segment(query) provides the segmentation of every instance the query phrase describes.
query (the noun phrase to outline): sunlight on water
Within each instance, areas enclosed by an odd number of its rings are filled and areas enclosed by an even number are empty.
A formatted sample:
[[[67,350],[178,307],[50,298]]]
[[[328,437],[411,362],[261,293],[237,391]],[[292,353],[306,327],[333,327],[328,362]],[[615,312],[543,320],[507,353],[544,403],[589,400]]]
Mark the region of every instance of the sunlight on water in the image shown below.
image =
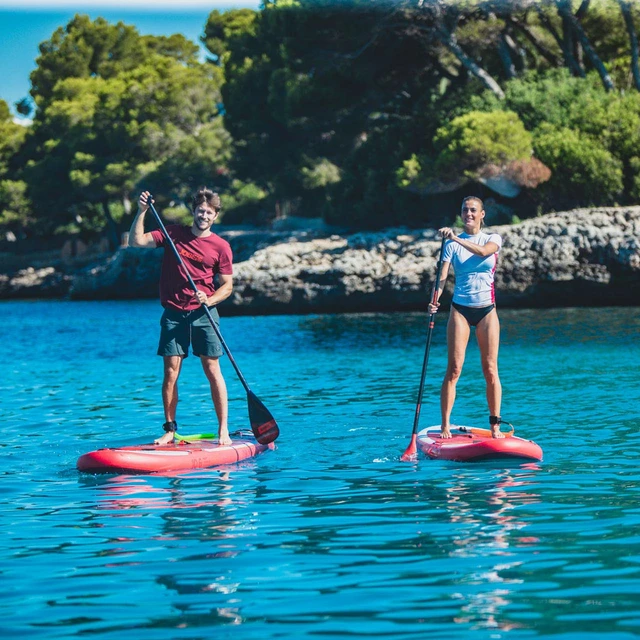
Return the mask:
[[[626,639],[640,636],[640,543],[639,470],[640,386],[638,382],[640,308],[502,311],[501,375],[504,388],[503,416],[516,426],[516,434],[539,443],[544,451],[543,463],[495,463],[399,462],[410,436],[426,334],[426,318],[420,314],[223,318],[222,331],[246,379],[277,418],[281,432],[277,449],[237,465],[168,476],[88,475],[75,471],[78,455],[108,444],[149,442],[159,434],[163,418],[160,400],[161,363],[155,354],[159,313],[155,302],[99,303],[12,302],[0,304],[3,344],[10,346],[0,382],[4,435],[2,442],[0,511],[3,533],[1,614],[6,637],[57,638],[285,638],[597,638]],[[207,384],[193,356],[182,371],[179,422],[189,432],[215,430]],[[477,348],[472,341],[458,392],[453,421],[485,427],[487,413]],[[445,315],[436,318],[420,426],[439,423],[438,392],[446,361]],[[230,394],[231,430],[247,429],[246,395],[226,359],[223,364]]]

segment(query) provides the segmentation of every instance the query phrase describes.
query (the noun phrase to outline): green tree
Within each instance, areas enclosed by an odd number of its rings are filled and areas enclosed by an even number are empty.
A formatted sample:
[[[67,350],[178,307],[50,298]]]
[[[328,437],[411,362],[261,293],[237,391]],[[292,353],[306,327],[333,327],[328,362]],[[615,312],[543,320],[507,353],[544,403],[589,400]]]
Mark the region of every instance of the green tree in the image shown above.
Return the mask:
[[[76,228],[92,232],[107,230],[113,242],[117,242],[120,219],[129,212],[131,200],[140,186],[153,187],[161,205],[185,198],[194,185],[205,183],[220,189],[227,186],[231,139],[224,129],[219,109],[222,78],[220,69],[212,65],[199,63],[196,57],[197,47],[180,36],[165,37],[140,36],[134,28],[122,24],[112,25],[101,19],[93,22],[84,16],[77,16],[63,29],[58,29],[50,41],[43,43],[37,69],[32,74],[32,94],[38,107],[29,141],[29,152],[24,171],[36,215],[43,232]]]
[[[16,157],[24,143],[27,132],[26,128],[14,123],[8,105],[4,100],[0,100],[0,231],[5,232],[10,231],[16,234],[20,234],[23,228],[29,221],[29,203],[26,193],[26,184],[17,178],[15,169]]]

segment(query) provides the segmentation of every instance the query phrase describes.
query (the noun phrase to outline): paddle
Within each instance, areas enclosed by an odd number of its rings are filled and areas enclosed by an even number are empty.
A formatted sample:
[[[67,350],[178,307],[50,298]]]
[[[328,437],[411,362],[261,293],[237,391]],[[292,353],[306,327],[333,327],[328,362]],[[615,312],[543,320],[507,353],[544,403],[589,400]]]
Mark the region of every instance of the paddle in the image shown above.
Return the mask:
[[[273,416],[262,402],[250,389],[227,345],[207,306],[202,304],[204,310],[212,327],[221,343],[247,394],[248,410],[252,432],[259,444],[268,444],[276,440],[279,434],[279,428]],[[176,247],[153,204],[151,194],[148,198],[149,206],[166,238],[168,243],[185,274],[194,293],[198,290]]]
[[[401,457],[401,461],[411,461],[416,459],[417,455],[417,433],[422,401],[423,391],[427,368],[430,346],[432,337],[432,333],[435,323],[435,314],[430,314],[428,327],[426,344],[419,388],[417,403],[415,413],[411,440],[409,445]],[[442,258],[443,250],[446,240],[443,236],[440,248],[438,260],[436,277],[433,288],[431,303],[437,304],[437,293],[440,286],[440,280],[442,268]]]

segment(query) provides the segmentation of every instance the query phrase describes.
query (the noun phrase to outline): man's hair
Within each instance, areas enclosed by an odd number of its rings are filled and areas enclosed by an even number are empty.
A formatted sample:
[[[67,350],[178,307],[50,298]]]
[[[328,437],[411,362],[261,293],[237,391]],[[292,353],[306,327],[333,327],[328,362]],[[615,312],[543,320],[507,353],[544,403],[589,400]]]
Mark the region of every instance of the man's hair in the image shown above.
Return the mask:
[[[221,201],[218,193],[204,186],[198,188],[192,199],[192,212],[201,204],[205,203],[209,206],[215,209],[221,209]]]

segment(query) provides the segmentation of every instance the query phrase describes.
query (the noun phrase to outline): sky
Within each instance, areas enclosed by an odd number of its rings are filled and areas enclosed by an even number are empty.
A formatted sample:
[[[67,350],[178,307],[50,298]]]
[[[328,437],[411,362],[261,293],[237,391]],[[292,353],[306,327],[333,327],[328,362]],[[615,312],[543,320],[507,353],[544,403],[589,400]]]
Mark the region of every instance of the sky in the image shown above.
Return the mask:
[[[30,88],[29,74],[35,67],[35,59],[39,54],[38,45],[48,39],[57,28],[65,25],[77,12],[88,15],[93,19],[103,17],[113,23],[120,21],[134,25],[141,34],[168,35],[179,33],[199,44],[208,15],[213,9],[224,10],[243,7],[258,9],[261,5],[261,0],[30,0],[0,0],[0,98],[8,103],[16,117],[16,121],[28,122],[17,114],[14,104],[27,96]]]

